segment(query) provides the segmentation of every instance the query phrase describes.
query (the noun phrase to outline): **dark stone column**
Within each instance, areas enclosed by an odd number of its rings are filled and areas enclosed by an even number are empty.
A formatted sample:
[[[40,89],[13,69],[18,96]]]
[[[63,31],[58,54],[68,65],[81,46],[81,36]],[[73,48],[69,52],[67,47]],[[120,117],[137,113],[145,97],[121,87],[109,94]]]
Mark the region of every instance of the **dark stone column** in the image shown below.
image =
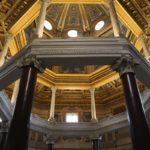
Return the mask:
[[[139,90],[137,86],[136,81],[134,70],[134,66],[135,68],[137,64],[138,65],[133,59],[134,58],[128,57],[127,56],[122,58],[121,58],[115,66],[114,68],[118,71],[119,71],[121,78],[123,86],[126,102],[129,117],[129,121],[131,134],[133,149],[136,150],[150,150],[150,135],[144,112],[142,104],[141,94],[140,96]]]
[[[0,124],[0,150],[4,150],[4,148],[5,144],[8,131],[8,123],[9,122],[5,121],[1,123]]]
[[[121,77],[123,85],[126,101],[129,117],[130,126],[132,141],[134,150],[150,150],[150,136],[148,127],[143,109],[143,107],[141,101],[141,97],[136,83],[135,74],[130,72],[128,73],[122,74]]]
[[[6,139],[7,133],[6,131],[2,131],[0,134],[0,138],[1,136],[0,141],[0,150],[3,150],[4,148],[5,143]]]
[[[100,150],[101,149],[100,146],[100,139],[93,139],[92,142],[92,150]]]
[[[20,83],[19,91],[13,116],[8,133],[8,134],[5,147],[4,150],[27,150],[28,143],[29,127],[30,116],[31,112],[33,97],[34,90],[36,82],[37,74],[37,69],[32,65],[28,65],[21,68],[23,69],[23,70]]]
[[[53,145],[55,144],[51,143],[48,143],[47,146],[48,146],[48,150],[53,150]]]

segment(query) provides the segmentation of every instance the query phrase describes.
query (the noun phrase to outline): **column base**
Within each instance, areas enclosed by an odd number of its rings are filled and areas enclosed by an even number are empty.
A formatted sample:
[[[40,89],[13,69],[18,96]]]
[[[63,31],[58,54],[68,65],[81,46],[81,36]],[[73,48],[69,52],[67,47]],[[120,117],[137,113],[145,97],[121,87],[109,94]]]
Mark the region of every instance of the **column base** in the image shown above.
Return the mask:
[[[49,117],[48,122],[50,122],[50,123],[55,125],[56,123],[56,122],[55,118],[50,118]]]
[[[97,123],[98,121],[98,119],[92,118],[91,121],[93,123]]]

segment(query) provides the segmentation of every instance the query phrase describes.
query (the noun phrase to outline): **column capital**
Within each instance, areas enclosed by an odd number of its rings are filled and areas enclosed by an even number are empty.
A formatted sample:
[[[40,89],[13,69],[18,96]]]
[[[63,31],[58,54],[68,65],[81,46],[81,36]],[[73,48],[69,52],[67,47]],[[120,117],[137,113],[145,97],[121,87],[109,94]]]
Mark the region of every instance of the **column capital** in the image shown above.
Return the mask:
[[[120,75],[124,75],[123,74],[131,72],[134,73],[134,70],[135,66],[139,64],[137,60],[133,59],[133,57],[129,56],[124,56],[122,57],[118,60],[116,62],[113,66],[112,64],[112,69],[115,71],[119,72]]]
[[[13,35],[8,32],[6,32],[5,35],[6,40],[11,40],[13,37]]]
[[[147,37],[148,36],[144,33],[141,34],[136,38],[141,39],[146,39]]]
[[[42,6],[40,7],[45,7],[46,10],[49,5],[51,1],[52,0],[40,0]]]
[[[52,86],[51,88],[52,92],[56,92],[57,88],[56,86]]]
[[[91,87],[89,90],[91,91],[89,92],[95,92],[95,87]]]
[[[102,135],[97,134],[99,133],[96,133],[92,134],[89,138],[92,140],[102,140]]]
[[[114,6],[114,0],[105,0],[105,4],[109,9],[113,4]]]
[[[8,132],[9,124],[8,122],[4,122],[0,123],[0,132]]]
[[[137,39],[138,41],[143,42],[144,42],[145,38],[146,40],[146,35],[144,34],[142,34],[138,36]]]
[[[104,4],[109,8],[110,7],[110,3],[112,3],[112,0],[104,0]]]
[[[47,140],[46,143],[46,145],[53,144],[53,146],[55,142],[53,141]]]
[[[45,3],[49,4],[50,0],[39,0],[42,2],[40,3]]]
[[[104,0],[109,3],[113,3],[115,1],[113,0]]]
[[[19,60],[18,67],[22,67],[20,68],[27,66],[33,66],[39,70],[40,72],[44,72],[45,69],[37,59],[35,55],[30,55],[26,57],[22,60],[20,62]]]

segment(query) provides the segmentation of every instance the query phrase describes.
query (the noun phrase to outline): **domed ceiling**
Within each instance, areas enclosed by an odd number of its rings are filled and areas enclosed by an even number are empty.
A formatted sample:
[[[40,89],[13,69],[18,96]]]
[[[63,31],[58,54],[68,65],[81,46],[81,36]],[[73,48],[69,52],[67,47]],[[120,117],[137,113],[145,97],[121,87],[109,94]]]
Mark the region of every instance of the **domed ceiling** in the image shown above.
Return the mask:
[[[56,26],[56,29],[61,31],[71,29],[77,29],[81,31],[89,31],[93,30],[94,27],[97,22],[101,20],[108,20],[109,18],[108,12],[105,6],[103,5],[97,5],[83,4],[77,5],[69,4],[64,5],[59,4],[57,5],[51,4],[53,5],[50,5],[47,11],[47,19],[51,20],[54,25],[55,28]],[[110,21],[109,22],[110,24]]]
[[[51,36],[56,37],[61,37],[66,38],[68,37],[67,32],[70,30],[77,30],[79,34],[78,33],[78,37],[93,36],[99,36],[101,32],[101,34],[103,34],[107,31],[110,31],[110,37],[112,34],[111,25],[108,11],[105,5],[100,5],[80,4],[81,5],[73,4],[52,4],[48,7],[47,12],[46,20],[47,20],[52,24],[53,28],[51,31],[46,30],[45,33],[47,33],[47,35],[51,34]],[[105,22],[104,26],[101,31],[97,32],[95,30],[95,26],[99,21],[103,21]]]

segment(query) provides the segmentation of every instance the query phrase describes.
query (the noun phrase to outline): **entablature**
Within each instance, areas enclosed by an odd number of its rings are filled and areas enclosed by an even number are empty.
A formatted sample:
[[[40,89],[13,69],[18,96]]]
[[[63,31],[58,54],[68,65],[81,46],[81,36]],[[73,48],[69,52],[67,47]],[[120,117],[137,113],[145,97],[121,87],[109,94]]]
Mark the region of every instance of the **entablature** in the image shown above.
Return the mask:
[[[20,64],[22,64],[25,58],[29,59],[33,58],[37,59],[40,69],[55,65],[64,65],[68,66],[75,65],[112,65],[119,59],[123,56],[128,56],[133,57],[133,60],[136,60],[138,63],[135,68],[135,71],[139,80],[140,80],[148,87],[150,87],[150,82],[147,82],[150,77],[150,66],[148,62],[144,58],[125,38],[82,38],[78,39],[36,39],[25,47],[25,48],[18,53],[0,68],[0,80],[1,82],[0,89],[3,89],[7,85],[18,79],[21,74],[21,69]],[[86,87],[87,83],[82,87]],[[115,78],[118,78],[118,74]],[[63,87],[63,84],[60,85]],[[33,61],[35,60],[30,60]]]

